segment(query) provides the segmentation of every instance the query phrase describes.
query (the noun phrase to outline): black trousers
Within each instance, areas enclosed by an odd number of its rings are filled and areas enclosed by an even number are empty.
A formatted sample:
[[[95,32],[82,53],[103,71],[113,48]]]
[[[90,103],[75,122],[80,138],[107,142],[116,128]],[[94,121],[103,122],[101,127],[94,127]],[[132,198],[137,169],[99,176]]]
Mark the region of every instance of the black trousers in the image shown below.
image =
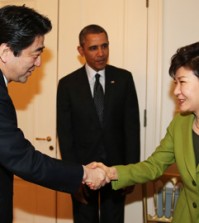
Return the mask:
[[[12,223],[13,217],[13,174],[8,171],[1,166],[0,167],[0,223]]]
[[[119,223],[124,223],[124,211],[125,197],[122,193],[122,190],[118,190],[116,191],[112,190],[111,185],[112,184],[107,184],[107,185],[103,187],[99,190],[94,191],[87,188],[87,200],[88,204],[83,204],[76,200],[77,199],[73,196],[72,195],[73,209],[73,213],[74,223],[112,223],[110,222]]]

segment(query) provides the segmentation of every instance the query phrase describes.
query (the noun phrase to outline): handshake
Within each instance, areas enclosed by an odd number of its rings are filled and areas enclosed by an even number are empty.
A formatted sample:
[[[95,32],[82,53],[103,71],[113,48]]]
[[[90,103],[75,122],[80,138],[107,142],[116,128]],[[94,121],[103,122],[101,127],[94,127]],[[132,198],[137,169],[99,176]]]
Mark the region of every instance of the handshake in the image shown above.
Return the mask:
[[[84,173],[82,183],[87,185],[90,189],[95,190],[96,190],[102,187],[106,184],[110,182],[112,180],[117,180],[118,178],[117,171],[115,167],[108,167],[102,163],[98,162],[93,162],[89,164],[84,166],[83,165]]]

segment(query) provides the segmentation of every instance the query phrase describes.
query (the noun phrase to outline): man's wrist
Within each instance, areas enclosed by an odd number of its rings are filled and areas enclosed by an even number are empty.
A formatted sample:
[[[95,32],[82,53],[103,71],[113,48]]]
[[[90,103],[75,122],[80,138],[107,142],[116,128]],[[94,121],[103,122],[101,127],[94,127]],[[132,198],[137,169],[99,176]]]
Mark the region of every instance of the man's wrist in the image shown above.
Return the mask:
[[[83,169],[83,175],[82,182],[85,182],[87,178],[87,173],[86,166],[82,165]]]
[[[118,174],[117,169],[113,166],[114,167],[110,167],[110,168],[111,178],[110,176],[111,180],[118,180]]]

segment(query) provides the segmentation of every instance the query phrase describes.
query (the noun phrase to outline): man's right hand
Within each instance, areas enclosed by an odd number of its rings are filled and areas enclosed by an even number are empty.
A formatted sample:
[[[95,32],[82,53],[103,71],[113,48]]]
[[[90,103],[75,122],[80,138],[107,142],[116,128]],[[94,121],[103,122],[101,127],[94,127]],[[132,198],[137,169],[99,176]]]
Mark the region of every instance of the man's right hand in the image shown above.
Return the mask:
[[[85,184],[87,184],[90,188],[91,189],[96,190],[105,185],[105,184],[110,182],[109,178],[106,177],[106,175],[105,171],[101,168],[98,167],[94,168],[90,168],[88,164],[87,166],[83,166],[84,170],[84,174],[82,183]]]

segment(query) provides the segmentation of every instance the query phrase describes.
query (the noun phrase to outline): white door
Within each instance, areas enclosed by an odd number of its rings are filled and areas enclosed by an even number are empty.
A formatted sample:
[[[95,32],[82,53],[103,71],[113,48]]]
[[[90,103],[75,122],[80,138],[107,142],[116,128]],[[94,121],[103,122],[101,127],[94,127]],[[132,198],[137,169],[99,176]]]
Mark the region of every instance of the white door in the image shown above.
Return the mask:
[[[56,130],[55,126],[56,106],[55,104],[57,83],[57,25],[57,8],[58,4],[57,0],[50,0],[46,1],[36,0],[7,0],[3,1],[0,1],[0,7],[9,4],[22,5],[24,4],[37,10],[50,18],[53,24],[53,30],[46,36],[45,43],[46,48],[42,56],[43,65],[34,72],[26,84],[9,83],[9,91],[17,110],[18,122],[19,127],[23,130],[25,135],[37,149],[53,157],[56,157]],[[16,177],[15,179],[14,194],[14,223],[46,223],[44,222],[52,223],[56,223],[56,192],[24,181]]]
[[[179,0],[171,1],[173,0],[163,1],[163,13],[164,17],[163,24],[163,30],[164,34],[163,43],[162,53],[164,56],[162,59],[163,68],[162,73],[162,83],[165,83],[162,87],[162,93],[161,98],[162,102],[161,110],[161,114],[163,118],[160,124],[161,128],[161,137],[163,137],[166,131],[166,129],[173,117],[176,111],[175,101],[173,95],[173,81],[169,75],[168,71],[170,64],[170,60],[171,56],[175,53],[177,49],[183,46],[199,41],[199,29],[197,28],[198,24],[199,14],[198,15],[199,1],[197,0],[185,0],[181,1]],[[168,106],[163,106],[166,104]]]

